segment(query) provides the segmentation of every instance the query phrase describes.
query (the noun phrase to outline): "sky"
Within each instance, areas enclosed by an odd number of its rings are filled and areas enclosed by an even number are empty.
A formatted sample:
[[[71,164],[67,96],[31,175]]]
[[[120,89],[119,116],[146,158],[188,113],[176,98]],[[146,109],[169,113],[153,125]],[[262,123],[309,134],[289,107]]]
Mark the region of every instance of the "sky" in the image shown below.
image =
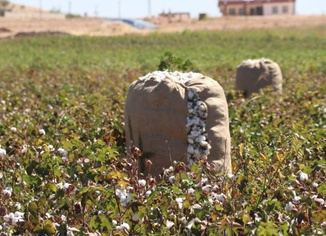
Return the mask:
[[[143,18],[150,15],[154,16],[164,12],[189,12],[193,18],[197,18],[200,13],[205,13],[211,17],[215,17],[222,16],[217,6],[217,0],[11,0],[12,3],[23,4],[28,6],[32,6],[40,8],[44,10],[58,10],[63,13],[68,13],[84,15],[85,13],[89,16],[95,16],[113,18],[121,17],[124,18]],[[296,13],[299,15],[317,15],[326,14],[326,0],[296,0]]]

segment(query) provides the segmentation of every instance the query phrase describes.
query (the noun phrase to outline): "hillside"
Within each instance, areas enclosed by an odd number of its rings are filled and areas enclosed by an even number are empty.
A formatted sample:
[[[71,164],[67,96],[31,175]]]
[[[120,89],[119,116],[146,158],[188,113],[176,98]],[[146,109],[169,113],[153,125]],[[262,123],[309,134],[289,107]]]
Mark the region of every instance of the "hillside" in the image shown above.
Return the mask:
[[[326,15],[314,16],[290,16],[283,17],[279,16],[271,17],[223,17],[215,18],[199,21],[194,19],[190,21],[173,23],[161,22],[155,30],[142,30],[136,29],[126,24],[117,22],[111,23],[105,23],[99,18],[75,18],[67,19],[61,14],[57,14],[46,12],[42,12],[35,8],[31,8],[20,5],[10,6],[10,13],[5,17],[0,17],[0,38],[9,37],[13,37],[17,35],[29,35],[52,33],[62,33],[74,35],[109,36],[131,34],[146,34],[154,31],[161,32],[181,32],[185,30],[215,30],[233,30],[257,28],[292,27],[304,27],[321,25],[326,26]]]

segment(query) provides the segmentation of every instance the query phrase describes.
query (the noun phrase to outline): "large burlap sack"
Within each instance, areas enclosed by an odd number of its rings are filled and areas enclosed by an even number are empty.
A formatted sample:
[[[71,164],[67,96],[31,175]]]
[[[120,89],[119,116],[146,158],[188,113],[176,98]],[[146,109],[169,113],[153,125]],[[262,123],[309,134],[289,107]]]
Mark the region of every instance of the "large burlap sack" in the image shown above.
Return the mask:
[[[263,59],[249,60],[244,60],[241,64],[237,66],[235,86],[235,89],[243,91],[245,96],[248,97],[253,93],[260,93],[263,88],[267,86],[272,86],[275,93],[282,93],[282,84],[283,78],[281,70],[278,64],[271,60],[262,58]]]
[[[144,173],[156,176],[162,173],[162,169],[171,166],[174,160],[181,161],[189,165],[198,158],[205,158],[210,162],[214,163],[217,172],[222,172],[231,173],[230,140],[228,112],[227,104],[224,92],[221,86],[213,79],[197,73],[190,73],[168,72],[153,72],[135,81],[130,85],[125,104],[124,117],[125,121],[127,150],[132,146],[139,147],[143,154],[143,158],[149,159],[153,164],[149,170],[144,162],[140,162],[139,170]]]

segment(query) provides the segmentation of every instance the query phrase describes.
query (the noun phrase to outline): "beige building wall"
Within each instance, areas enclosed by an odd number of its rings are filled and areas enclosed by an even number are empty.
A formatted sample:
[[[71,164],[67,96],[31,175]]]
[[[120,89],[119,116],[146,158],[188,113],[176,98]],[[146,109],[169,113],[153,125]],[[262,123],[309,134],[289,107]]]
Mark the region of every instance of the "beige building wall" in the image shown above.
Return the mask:
[[[294,10],[294,4],[292,3],[272,3],[268,4],[264,4],[264,15],[292,15],[295,13]]]
[[[243,1],[243,2],[228,0],[230,1],[223,2],[219,2],[219,6],[221,11],[223,15],[233,16],[246,15],[263,15],[267,16],[276,15],[294,15],[295,13],[295,3],[293,2],[278,2],[274,3],[270,2],[258,2],[256,3],[252,1],[247,1],[249,2]]]

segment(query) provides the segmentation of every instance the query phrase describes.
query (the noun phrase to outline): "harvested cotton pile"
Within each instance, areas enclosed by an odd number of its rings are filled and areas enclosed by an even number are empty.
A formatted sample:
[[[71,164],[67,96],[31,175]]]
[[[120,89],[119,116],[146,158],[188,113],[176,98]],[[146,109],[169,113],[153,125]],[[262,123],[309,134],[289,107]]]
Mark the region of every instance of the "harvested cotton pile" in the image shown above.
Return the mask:
[[[130,85],[125,105],[125,121],[127,145],[127,150],[132,145],[139,147],[143,154],[143,158],[151,160],[153,164],[151,169],[145,170],[145,166],[140,166],[140,170],[154,175],[160,174],[163,168],[169,167],[173,161],[182,161],[191,166],[193,162],[197,162],[202,159],[207,160],[215,164],[217,171],[222,171],[231,172],[230,149],[230,138],[228,125],[228,113],[226,101],[223,89],[216,81],[199,73],[187,73],[163,71],[155,71],[139,78]]]

